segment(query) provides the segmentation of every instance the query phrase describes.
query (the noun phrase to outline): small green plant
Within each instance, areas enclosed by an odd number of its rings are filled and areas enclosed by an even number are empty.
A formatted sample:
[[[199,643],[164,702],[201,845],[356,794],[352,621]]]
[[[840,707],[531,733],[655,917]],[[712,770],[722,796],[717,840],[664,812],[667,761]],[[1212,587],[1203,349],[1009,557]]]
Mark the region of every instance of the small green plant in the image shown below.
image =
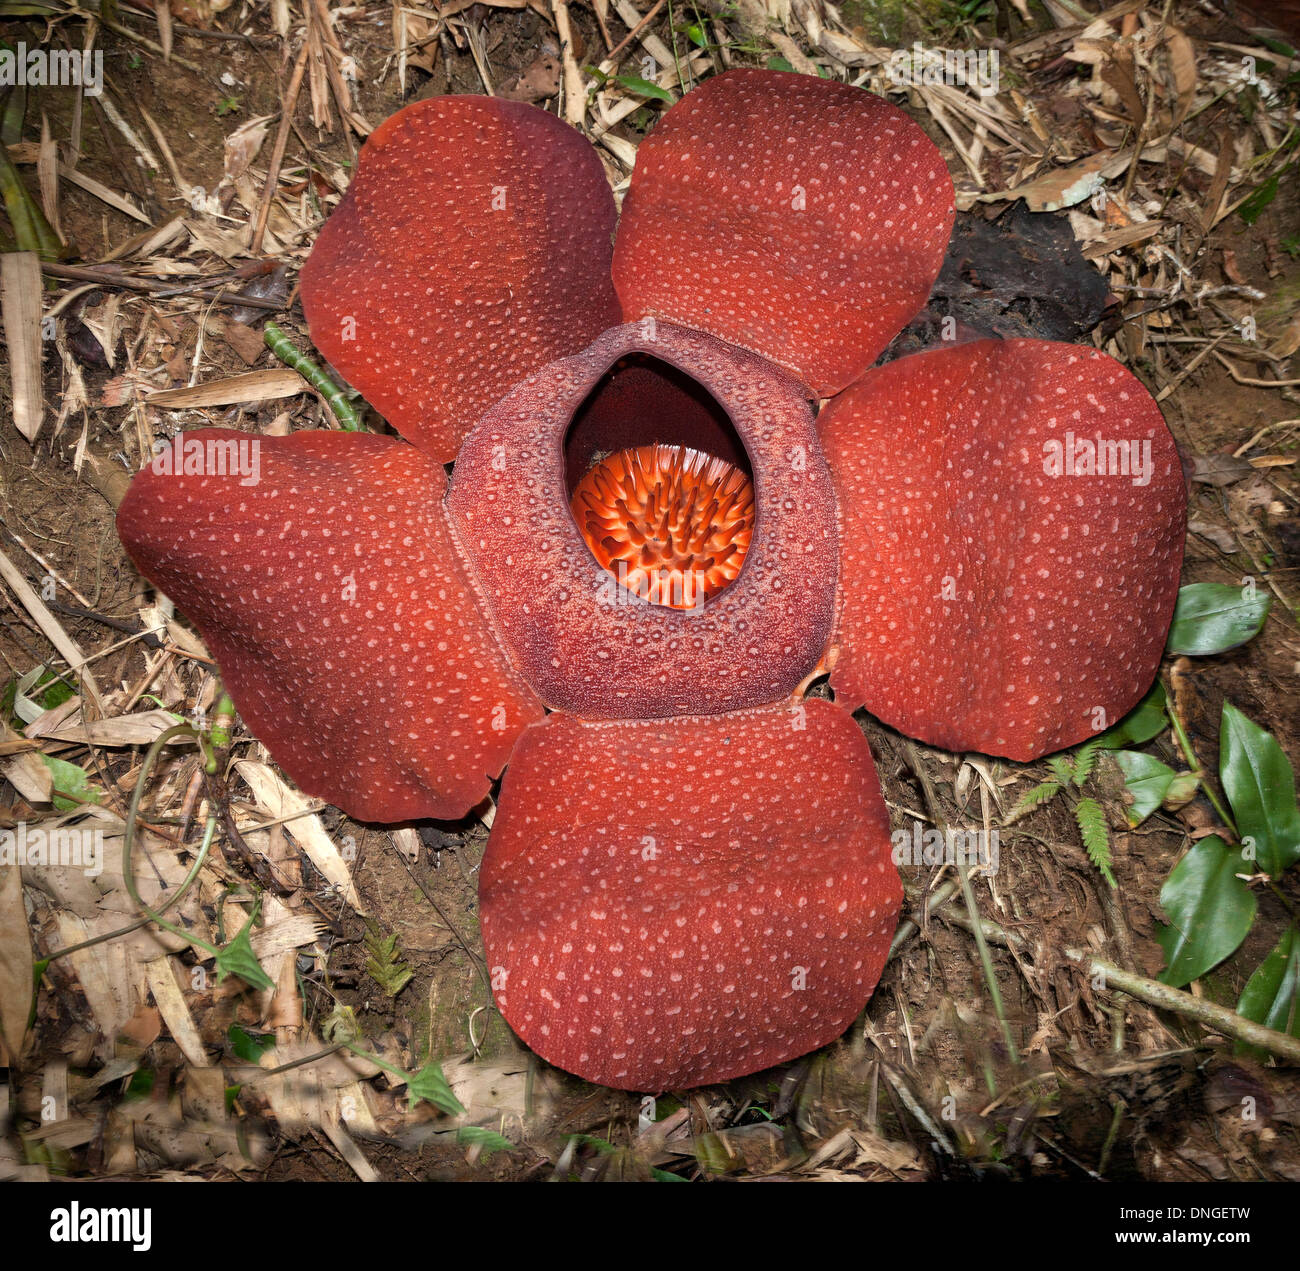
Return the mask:
[[[597,88],[612,82],[634,95],[664,102],[672,106],[676,99],[669,92],[653,82],[638,76],[629,74],[608,74],[593,66],[589,66],[584,69],[594,80]]]
[[[413,973],[402,960],[397,935],[383,936],[374,920],[368,920],[368,930],[364,941],[367,954],[366,971],[388,997],[395,998],[412,978]]]
[[[1258,911],[1254,887],[1269,887],[1292,915],[1292,922],[1250,978],[1235,1008],[1244,1018],[1300,1037],[1296,990],[1300,984],[1300,943],[1294,910],[1277,883],[1283,874],[1300,862],[1300,815],[1292,766],[1274,737],[1226,700],[1221,709],[1217,774],[1205,771],[1180,720],[1160,685],[1111,733],[1121,740],[1111,753],[1122,774],[1129,803],[1125,813],[1131,826],[1137,827],[1160,807],[1182,806],[1200,790],[1217,812],[1223,831],[1199,838],[1172,870],[1159,896],[1169,922],[1157,936],[1167,963],[1159,979],[1176,988],[1190,983],[1236,952],[1248,936]],[[1201,583],[1181,589],[1167,646],[1171,653],[1206,657],[1238,647],[1259,633],[1271,602],[1248,578],[1241,587]],[[1129,748],[1154,740],[1168,728],[1187,769],[1179,771],[1145,751]]]
[[[1047,763],[1052,776],[1022,795],[1008,817],[1008,823],[1014,822],[1031,810],[1043,806],[1064,794],[1067,799],[1072,799],[1072,811],[1088,856],[1111,887],[1116,886],[1112,871],[1111,849],[1104,810],[1093,797],[1076,795],[1093,773],[1102,744],[1101,738],[1094,738],[1070,753],[1062,753],[1048,757]]]

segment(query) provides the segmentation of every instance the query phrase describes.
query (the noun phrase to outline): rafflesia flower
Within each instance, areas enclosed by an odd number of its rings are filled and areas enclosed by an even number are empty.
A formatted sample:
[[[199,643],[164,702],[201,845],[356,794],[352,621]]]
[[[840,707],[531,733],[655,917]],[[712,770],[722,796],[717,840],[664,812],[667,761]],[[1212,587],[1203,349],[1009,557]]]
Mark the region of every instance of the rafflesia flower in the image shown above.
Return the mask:
[[[1080,741],[1128,712],[1153,679],[1176,594],[1185,509],[1180,463],[1158,408],[1131,373],[1093,348],[1017,339],[967,341],[868,368],[928,298],[954,221],[953,188],[939,151],[899,109],[856,87],[791,74],[737,70],[707,81],[668,112],[640,148],[620,219],[596,152],[572,129],[540,109],[492,98],[445,96],[405,108],[369,137],[348,194],[323,229],[302,275],[302,299],[314,343],[405,439],[319,431],[261,440],[256,481],[202,463],[138,476],[119,514],[120,535],[138,566],[198,625],[246,722],[298,785],[366,821],[463,817],[509,761],[481,874],[481,926],[498,1007],[520,1038],[551,1063],[607,1086],[656,1090],[723,1080],[789,1059],[836,1038],[861,1010],[881,974],[902,897],[886,812],[856,707],[929,744],[1025,760]],[[828,670],[836,701],[802,697],[808,682]],[[237,433],[195,435],[213,455]]]

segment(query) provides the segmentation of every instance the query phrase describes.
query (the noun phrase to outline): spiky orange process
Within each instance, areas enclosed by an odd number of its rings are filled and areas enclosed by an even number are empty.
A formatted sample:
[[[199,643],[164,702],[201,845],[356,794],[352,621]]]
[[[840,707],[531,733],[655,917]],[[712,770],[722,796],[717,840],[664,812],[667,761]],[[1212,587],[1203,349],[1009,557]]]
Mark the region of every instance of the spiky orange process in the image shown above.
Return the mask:
[[[684,446],[646,445],[614,453],[593,466],[580,480],[570,499],[575,521],[598,562],[628,590],[653,603],[677,609],[695,608],[728,585],[738,574],[751,541],[755,520],[752,482],[742,470],[725,461]]]

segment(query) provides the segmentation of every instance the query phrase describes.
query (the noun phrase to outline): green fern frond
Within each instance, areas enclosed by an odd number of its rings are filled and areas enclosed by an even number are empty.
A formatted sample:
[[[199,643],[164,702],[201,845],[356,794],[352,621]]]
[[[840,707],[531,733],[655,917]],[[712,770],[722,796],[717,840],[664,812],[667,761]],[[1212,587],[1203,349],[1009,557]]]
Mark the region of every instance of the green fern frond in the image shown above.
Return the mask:
[[[1061,783],[1054,781],[1046,781],[1030,789],[1021,796],[1007,817],[1007,824],[1014,822],[1031,810],[1048,802],[1062,789]]]
[[[1074,765],[1069,756],[1064,754],[1049,756],[1047,763],[1057,781],[1063,786],[1067,786],[1071,784],[1075,776]]]
[[[1101,748],[1100,738],[1094,738],[1080,747],[1074,754],[1074,784],[1078,787],[1082,787],[1095,769],[1097,758]]]
[[[1082,798],[1077,804],[1075,814],[1085,848],[1091,861],[1101,873],[1110,887],[1115,888],[1116,883],[1111,870],[1112,860],[1108,829],[1104,811],[1099,803],[1091,798]]]
[[[366,965],[366,970],[388,997],[396,997],[411,979],[413,972],[402,962],[396,933],[384,938],[375,930],[370,930],[365,937],[365,946],[369,956]]]

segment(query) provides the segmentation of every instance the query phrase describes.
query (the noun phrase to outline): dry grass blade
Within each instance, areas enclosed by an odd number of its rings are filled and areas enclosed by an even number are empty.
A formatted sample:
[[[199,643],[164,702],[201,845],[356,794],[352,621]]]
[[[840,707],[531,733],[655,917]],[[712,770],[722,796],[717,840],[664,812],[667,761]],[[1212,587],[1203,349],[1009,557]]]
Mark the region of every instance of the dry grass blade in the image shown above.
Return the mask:
[[[147,226],[152,226],[152,220],[132,202],[95,179],[64,163],[60,163],[58,171],[60,176],[96,197],[108,205]]]
[[[311,390],[311,386],[298,373],[287,368],[274,368],[254,371],[216,382],[156,392],[149,395],[147,399],[150,405],[171,408],[192,408],[227,405],[290,397]]]
[[[3,317],[12,387],[14,425],[29,442],[34,441],[42,423],[44,404],[41,371],[42,340],[41,319],[41,265],[36,252],[9,252],[0,257],[0,307]]]
[[[347,864],[312,808],[311,801],[288,785],[268,765],[252,760],[241,760],[234,766],[254,792],[260,805],[275,819],[284,819],[286,828],[326,880],[336,888],[340,896],[360,914],[364,911]]]
[[[38,149],[37,167],[42,205],[46,218],[54,232],[62,241],[65,237],[59,215],[58,156],[57,147],[53,139],[46,114],[42,113],[41,128],[41,139]]]
[[[550,0],[561,51],[564,75],[564,119],[573,126],[581,126],[586,114],[586,84],[575,56],[573,38],[568,7],[566,0]]]
[[[27,1025],[33,990],[33,957],[23,897],[19,865],[15,861],[0,865],[0,1066],[16,1067]]]

